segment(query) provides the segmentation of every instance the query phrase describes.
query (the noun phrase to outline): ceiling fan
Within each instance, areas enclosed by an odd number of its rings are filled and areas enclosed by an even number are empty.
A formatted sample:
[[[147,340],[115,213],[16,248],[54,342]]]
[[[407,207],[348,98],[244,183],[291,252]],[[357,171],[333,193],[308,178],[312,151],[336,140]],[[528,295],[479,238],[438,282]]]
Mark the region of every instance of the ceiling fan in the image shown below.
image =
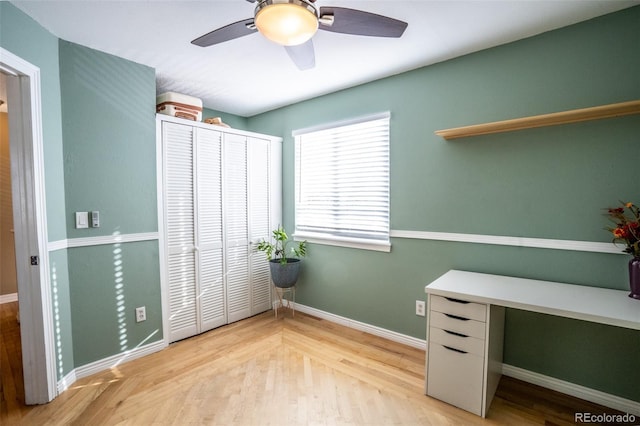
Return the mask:
[[[246,0],[252,3],[257,3],[253,17],[224,26],[195,39],[191,43],[198,46],[205,47],[229,41],[258,31],[268,39],[284,46],[290,58],[301,71],[315,67],[315,56],[312,38],[318,29],[331,32],[356,35],[397,38],[402,37],[408,23],[388,17],[360,10],[338,7],[315,7],[315,0]]]

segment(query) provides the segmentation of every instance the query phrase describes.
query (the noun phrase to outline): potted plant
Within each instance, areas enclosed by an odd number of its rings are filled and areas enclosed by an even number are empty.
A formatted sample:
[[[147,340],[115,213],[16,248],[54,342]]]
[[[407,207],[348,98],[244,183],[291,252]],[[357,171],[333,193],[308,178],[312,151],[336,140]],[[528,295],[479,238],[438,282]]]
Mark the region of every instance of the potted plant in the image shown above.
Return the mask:
[[[273,282],[276,287],[285,288],[292,287],[297,282],[300,264],[300,257],[306,256],[306,241],[298,242],[297,246],[292,246],[287,252],[287,247],[291,242],[284,228],[281,226],[272,231],[274,243],[264,240],[260,241],[257,246],[257,249],[266,253],[270,266],[271,277]]]
[[[628,263],[630,287],[631,291],[629,297],[640,300],[640,208],[631,202],[626,202],[620,207],[608,209],[608,214],[615,227],[608,227],[607,230],[613,234],[613,243],[623,243],[627,246],[622,251],[632,256]]]

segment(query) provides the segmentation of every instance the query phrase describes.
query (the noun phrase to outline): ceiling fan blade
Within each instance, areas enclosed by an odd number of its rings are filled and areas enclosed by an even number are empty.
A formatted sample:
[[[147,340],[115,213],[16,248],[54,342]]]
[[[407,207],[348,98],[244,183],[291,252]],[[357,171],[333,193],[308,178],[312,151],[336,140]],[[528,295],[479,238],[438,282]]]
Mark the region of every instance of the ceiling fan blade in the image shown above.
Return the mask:
[[[352,9],[337,7],[320,7],[320,22],[319,29],[331,32],[356,35],[400,38],[404,32],[408,24],[405,22],[384,16],[368,12]],[[322,18],[328,15],[333,17],[333,25],[326,25],[322,23]]]
[[[190,42],[198,46],[205,47],[221,43],[253,33],[257,31],[255,27],[253,18],[249,18],[241,21],[236,22],[212,31]]]
[[[284,46],[290,58],[301,71],[307,70],[315,67],[315,60],[314,47],[311,38],[308,41],[302,44],[293,46]]]

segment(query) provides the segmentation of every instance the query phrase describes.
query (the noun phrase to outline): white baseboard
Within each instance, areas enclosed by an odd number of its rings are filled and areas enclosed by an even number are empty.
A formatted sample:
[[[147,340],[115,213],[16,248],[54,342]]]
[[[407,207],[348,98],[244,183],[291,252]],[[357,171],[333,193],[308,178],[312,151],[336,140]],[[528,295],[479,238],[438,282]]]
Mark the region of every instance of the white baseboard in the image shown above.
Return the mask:
[[[111,356],[107,358],[84,365],[75,369],[75,373],[78,379],[86,377],[115,367],[125,362],[160,351],[166,347],[164,340],[162,340],[131,350]]]
[[[63,392],[69,388],[77,379],[76,373],[75,370],[73,370],[65,376],[60,380],[59,380],[57,384],[57,388],[58,394],[62,393]]]
[[[158,341],[118,354],[78,367],[69,373],[59,381],[57,386],[59,393],[67,389],[77,380],[115,367],[121,364],[159,351],[167,347],[164,339]]]
[[[18,300],[18,294],[16,293],[12,293],[10,294],[6,294],[0,295],[0,304],[10,303],[13,302],[17,302]]]
[[[426,350],[426,341],[422,339],[416,338],[375,326],[364,323],[307,306],[296,303],[294,308],[298,311],[351,328],[369,333],[373,335],[385,338],[389,340],[419,349]]]
[[[540,386],[634,415],[640,415],[640,403],[603,392],[510,365],[503,364],[501,374]],[[67,389],[78,379],[89,376],[114,367],[122,363],[163,350],[167,345],[164,339],[159,341],[79,367],[69,373],[58,382],[58,392],[62,392]],[[412,347],[425,350],[427,341],[364,323],[304,305],[296,303],[294,308],[300,312],[342,325]]]
[[[568,382],[507,364],[503,364],[502,369],[502,373],[507,376],[511,377],[546,388],[579,398],[624,412],[636,415],[640,415],[640,403],[617,396]]]
[[[549,389],[556,391],[634,415],[640,415],[640,403],[617,396],[582,386],[506,364],[502,365],[502,374]],[[304,305],[296,303],[294,309],[307,314],[381,337],[416,348],[426,350],[426,341],[347,318]]]

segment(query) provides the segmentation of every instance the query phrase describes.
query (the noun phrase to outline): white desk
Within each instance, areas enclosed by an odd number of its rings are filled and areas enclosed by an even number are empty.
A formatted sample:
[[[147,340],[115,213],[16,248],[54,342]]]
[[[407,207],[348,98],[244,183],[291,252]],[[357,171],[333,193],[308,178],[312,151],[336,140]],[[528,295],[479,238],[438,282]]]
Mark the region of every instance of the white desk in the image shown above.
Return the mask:
[[[511,277],[453,270],[446,273],[425,287],[425,293],[448,297],[462,297],[466,300],[548,314],[640,330],[640,302],[628,297],[628,291],[616,290]]]
[[[467,397],[459,396],[460,390],[442,389],[446,377],[435,377],[430,383],[429,378],[429,355],[432,343],[436,350],[442,352],[438,343],[445,345],[442,341],[436,342],[430,341],[430,325],[442,311],[450,308],[455,315],[456,306],[443,309],[441,303],[433,310],[434,320],[430,320],[433,309],[430,296],[427,307],[427,355],[425,393],[485,417],[499,379],[499,365],[502,361],[503,307],[513,308],[633,329],[640,330],[640,302],[628,297],[628,291],[616,290],[471,272],[451,270],[425,287],[425,292],[430,295],[440,296],[486,306],[486,317],[480,321],[485,324],[483,368],[481,389],[482,393],[471,406],[476,408],[468,408]],[[453,346],[455,351],[431,360],[431,373],[437,375],[442,371],[448,371],[453,376],[466,365],[466,361],[459,366],[455,358],[468,353]],[[472,336],[461,336],[465,339],[470,340]],[[446,317],[456,317],[445,312]],[[460,318],[468,322],[473,319]],[[450,359],[453,364],[447,365]],[[452,332],[445,329],[446,334]],[[460,389],[460,380],[457,385]]]

